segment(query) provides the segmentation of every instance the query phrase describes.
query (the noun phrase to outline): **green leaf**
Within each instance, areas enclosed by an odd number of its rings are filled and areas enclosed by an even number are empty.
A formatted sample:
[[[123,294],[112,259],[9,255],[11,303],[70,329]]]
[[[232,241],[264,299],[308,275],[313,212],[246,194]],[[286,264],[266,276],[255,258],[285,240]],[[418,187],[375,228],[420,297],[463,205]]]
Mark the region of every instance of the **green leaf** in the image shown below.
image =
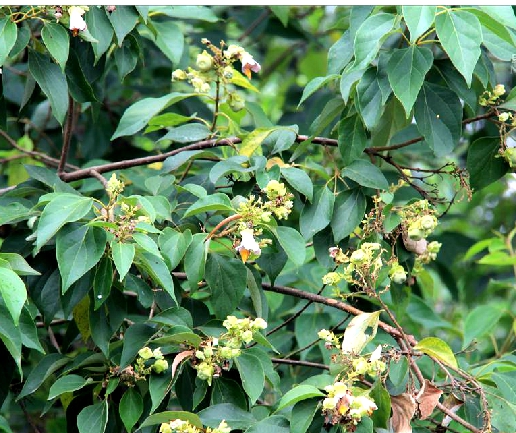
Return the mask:
[[[74,100],[80,103],[91,102],[97,101],[97,98],[90,83],[83,70],[76,51],[71,49],[65,71],[70,94]]]
[[[516,257],[512,256],[505,252],[501,251],[494,251],[489,254],[481,258],[478,262],[480,264],[495,266],[511,266],[516,264]]]
[[[410,32],[410,41],[415,42],[417,38],[423,34],[433,24],[436,10],[436,6],[411,6],[405,5],[401,7],[404,19]]]
[[[349,63],[353,56],[353,46],[350,35],[350,33],[347,29],[342,35],[329,49],[328,54],[328,73],[333,74],[339,74]]]
[[[187,143],[199,141],[204,139],[208,137],[211,133],[210,129],[203,123],[191,123],[182,125],[175,128],[171,128],[167,134],[160,139],[160,141],[168,139],[178,143]]]
[[[371,390],[370,395],[376,403],[378,409],[371,414],[371,418],[375,426],[387,429],[391,415],[391,401],[389,393],[382,385],[381,381],[377,381],[375,385]]]
[[[495,327],[498,323],[503,314],[503,310],[493,305],[481,305],[469,312],[464,322],[464,339],[462,349],[466,349],[473,340],[484,336],[492,332]]]
[[[343,99],[346,104],[349,99],[353,86],[357,81],[361,79],[365,72],[365,68],[357,69],[352,69],[346,72],[346,71],[342,73],[340,83],[339,89]]]
[[[203,6],[190,6],[182,5],[180,6],[152,6],[152,11],[160,13],[170,17],[183,19],[190,20],[200,20],[209,22],[213,23],[219,21],[219,19],[209,7]]]
[[[130,243],[118,242],[114,240],[110,243],[111,255],[118,273],[120,282],[122,281],[129,270],[133,262],[135,254],[135,248],[134,244]]]
[[[280,153],[291,148],[291,147],[295,142],[297,137],[298,129],[298,125],[291,125],[291,126],[279,129],[275,133],[275,142],[274,147],[272,151],[272,154]]]
[[[289,17],[290,6],[269,5],[270,10],[273,12],[276,17],[280,20],[284,27],[287,27],[288,23]]]
[[[235,358],[235,363],[239,372],[243,387],[247,395],[249,396],[251,404],[254,404],[261,394],[263,390],[265,382],[265,377],[262,365],[259,359],[255,356],[249,353],[244,352],[239,357]]]
[[[445,363],[451,366],[451,367],[458,368],[457,362],[453,353],[448,344],[442,340],[438,338],[432,337],[427,337],[418,342],[414,349],[420,351]]]
[[[17,38],[17,28],[16,24],[12,21],[10,16],[5,16],[0,19],[0,67],[3,65],[9,54],[11,50],[14,46],[16,42]]]
[[[20,329],[13,321],[10,313],[4,304],[4,302],[0,302],[0,338],[18,367],[18,372],[23,380],[23,372],[21,364],[22,348],[22,341]]]
[[[19,323],[19,328],[23,345],[30,348],[38,351],[44,355],[45,351],[40,342],[40,336],[38,336],[38,331],[35,324],[34,320],[29,312],[30,311],[25,305],[21,312]]]
[[[104,433],[107,424],[108,416],[108,402],[106,398],[103,402],[85,407],[77,416],[77,426],[80,433]]]
[[[126,39],[125,39],[121,47],[114,52],[115,63],[117,67],[118,73],[121,81],[123,81],[128,74],[132,72],[135,68],[137,64],[138,58],[138,44],[135,39],[131,35]]]
[[[164,423],[168,423],[172,420],[177,419],[187,421],[194,426],[202,429],[203,425],[198,415],[196,414],[184,411],[166,411],[151,415],[141,424],[140,429],[146,427]],[[220,424],[220,418],[219,421]]]
[[[163,256],[167,263],[169,269],[174,270],[178,265],[184,256],[186,251],[192,240],[192,236],[190,230],[186,230],[185,232],[180,232],[168,227],[163,230],[158,239],[158,243]]]
[[[78,220],[85,216],[91,209],[93,203],[93,199],[68,193],[63,193],[56,196],[47,204],[42,213],[39,220],[37,229],[36,252],[53,237],[58,230],[65,224],[69,222],[73,222]]]
[[[71,392],[78,390],[85,386],[87,383],[91,382],[91,379],[86,379],[81,376],[74,374],[68,374],[58,379],[54,382],[50,388],[47,400],[51,400],[59,396],[64,393]]]
[[[316,192],[313,204],[306,203],[301,213],[299,224],[301,233],[306,241],[312,238],[317,233],[324,229],[330,222],[332,218],[335,198],[333,192],[328,189],[329,188],[325,186]]]
[[[239,155],[246,156],[250,158],[254,153],[261,155],[261,145],[264,140],[276,129],[267,129],[259,128],[246,135],[243,140],[240,146],[238,151]]]
[[[355,62],[352,69],[361,69],[368,65],[376,56],[383,42],[389,33],[393,28],[396,21],[396,15],[385,13],[379,13],[369,17],[361,24],[356,33],[354,40],[354,46]]]
[[[29,50],[29,70],[43,92],[47,97],[52,108],[52,113],[58,122],[63,125],[64,119],[68,110],[69,99],[68,98],[68,87],[65,76],[58,65],[52,63],[48,57],[33,50]]]
[[[478,18],[480,23],[483,28],[483,34],[484,32],[485,28],[491,32],[507,43],[514,46],[514,42],[510,32],[504,25],[500,25],[500,21],[492,17],[487,13],[481,10],[474,8],[463,8],[468,12],[474,14]],[[511,8],[511,13],[514,18],[514,13]],[[485,35],[484,38],[484,44],[485,42]]]
[[[387,190],[389,185],[385,177],[379,168],[368,161],[364,160],[356,160],[342,170],[341,175],[350,179],[365,187]]]
[[[335,207],[331,224],[335,242],[338,242],[351,234],[359,225],[364,217],[367,203],[365,197],[360,189],[355,189],[342,192],[336,197]]]
[[[205,271],[205,278],[211,292],[211,303],[216,317],[220,319],[224,319],[234,311],[239,304],[246,288],[247,276],[247,269],[242,261],[217,254],[210,254],[206,262]]]
[[[116,130],[111,139],[112,140],[122,136],[133,135],[147,125],[150,119],[167,107],[175,103],[191,96],[194,94],[170,93],[170,94],[157,98],[146,98],[139,101],[130,106],[124,113]]]
[[[386,76],[381,74],[377,68],[370,68],[365,72],[357,86],[357,107],[366,127],[370,129],[376,126],[384,110],[387,97],[391,90]],[[384,92],[387,86],[387,91],[384,97]]]
[[[408,118],[424,81],[425,75],[430,69],[433,63],[433,55],[430,49],[413,45],[408,48],[397,50],[392,54],[388,63],[387,70],[389,81],[396,96],[403,105],[406,113],[406,117]]]
[[[187,218],[194,215],[201,213],[215,211],[222,211],[233,212],[235,211],[227,195],[222,193],[215,193],[201,198],[188,208],[182,218]]]
[[[22,256],[18,254],[14,253],[0,253],[0,259],[4,260],[8,262],[11,269],[17,274],[21,276],[36,275],[41,275],[39,272],[32,268]]]
[[[199,414],[200,419],[204,425],[214,428],[219,426],[221,419],[225,420],[231,429],[239,429],[244,430],[257,421],[252,414],[231,403],[223,403],[221,404],[211,405],[205,409],[201,410]]]
[[[120,362],[120,368],[122,369],[128,366],[134,359],[141,348],[145,347],[155,332],[154,328],[145,324],[137,323],[138,324],[131,325],[124,334],[123,343],[123,347]]]
[[[141,251],[137,251],[135,263],[137,267],[151,277],[151,278],[155,283],[163,288],[169,295],[176,305],[177,303],[174,290],[174,283],[171,276],[170,271],[167,267],[163,259],[151,253]]]
[[[51,55],[61,67],[62,70],[64,71],[68,57],[70,44],[68,31],[61,25],[53,22],[46,22],[41,31],[41,36],[46,47]]]
[[[157,33],[155,41],[156,44],[166,57],[175,65],[179,64],[184,48],[184,36],[180,28],[172,21],[167,21],[165,22],[153,22],[153,26]]]
[[[305,171],[294,167],[281,167],[280,170],[282,177],[287,181],[290,186],[302,194],[310,201],[312,201],[313,195],[313,184],[310,178]]]
[[[504,176],[508,171],[510,167],[505,159],[499,156],[500,142],[500,138],[498,137],[482,137],[476,140],[469,146],[466,166],[469,173],[470,186],[475,190],[479,190],[489,185]]]
[[[337,74],[333,74],[323,77],[317,77],[311,80],[304,88],[302,96],[298,105],[298,107],[308,98],[314,93],[322,87],[328,83],[335,80],[341,77]]]
[[[17,398],[17,401],[35,392],[48,377],[69,362],[69,359],[58,353],[54,353],[44,356],[31,371],[25,382],[21,391]]]
[[[197,233],[192,236],[192,240],[185,254],[184,265],[191,291],[195,291],[197,288],[197,284],[204,278],[206,258],[207,250],[209,246],[209,241],[205,242],[207,234],[203,233]]]
[[[21,279],[13,270],[0,267],[0,292],[7,308],[12,318],[15,325],[18,326],[21,311],[27,299],[27,291],[25,285]]]
[[[291,423],[290,425],[291,433],[306,433],[309,427],[312,422],[317,411],[320,399],[311,399],[303,400],[294,405],[292,412]]]
[[[95,64],[108,49],[112,42],[114,31],[106,12],[103,8],[92,7],[86,13],[84,17],[90,34],[99,42],[91,44],[95,57]]]
[[[430,83],[425,82],[417,98],[415,106],[415,118],[419,132],[423,135],[426,141],[437,157],[445,156],[451,152],[457,144],[460,138],[462,130],[462,106],[460,101],[454,92],[447,88]]]
[[[367,145],[367,137],[363,123],[359,116],[355,114],[340,121],[338,132],[338,145],[343,161],[342,161],[344,165],[348,165],[357,159],[360,158]]]
[[[365,347],[375,336],[377,332],[379,317],[382,310],[371,313],[362,313],[356,316],[350,321],[345,330],[341,348],[342,353],[349,353],[360,354]],[[371,334],[367,334],[366,332],[368,328],[372,328]]]
[[[464,77],[468,85],[471,85],[473,71],[481,53],[480,46],[482,42],[482,29],[479,21],[477,17],[471,13],[461,10],[446,9],[435,17],[435,25],[437,34],[443,48],[449,56],[451,61]]]
[[[140,417],[143,412],[143,400],[139,392],[132,388],[128,388],[122,397],[120,401],[119,410],[120,417],[127,431],[130,432]]]
[[[133,239],[139,247],[145,251],[149,252],[157,257],[162,258],[161,254],[159,250],[158,246],[154,240],[149,236],[147,234],[135,232],[132,236]]]
[[[365,416],[363,417],[362,417],[360,422],[358,423],[356,428],[355,433],[373,433],[374,429],[373,428],[375,424],[373,423],[372,419],[366,416]]]
[[[478,7],[492,17],[493,19],[503,25],[511,28],[516,29],[516,17],[512,6],[507,5],[503,6],[502,5],[490,6],[484,5]]]
[[[111,259],[107,257],[103,257],[96,269],[93,286],[94,300],[94,310],[97,310],[108,298],[110,294],[113,281],[113,268]]]
[[[461,99],[476,113],[478,106],[478,97],[474,89],[467,86],[463,76],[458,72],[450,61],[446,60],[437,63],[437,67],[447,84],[457,95]]]
[[[263,418],[258,422],[249,428],[245,433],[272,433],[270,432],[279,433],[289,433],[291,432],[288,420],[282,416],[275,415]]]
[[[183,326],[189,328],[193,328],[193,321],[191,315],[189,311],[183,308],[179,307],[173,307],[163,311],[152,318],[151,321],[157,323],[167,326]]]
[[[56,255],[62,279],[62,292],[66,293],[70,286],[75,282],[94,266],[101,258],[104,252],[106,245],[106,234],[104,230],[98,227],[82,226],[79,227],[72,225],[63,228],[58,234],[56,241]]]
[[[277,412],[288,406],[292,405],[300,401],[316,397],[323,397],[326,395],[317,388],[311,385],[297,385],[286,393],[282,397],[275,412]]]
[[[279,226],[275,227],[271,227],[271,230],[278,240],[281,246],[291,261],[297,266],[301,266],[304,264],[306,255],[306,245],[302,236],[293,228],[285,226]]]
[[[108,18],[112,25],[116,35],[118,42],[118,46],[121,47],[124,39],[129,33],[136,25],[139,19],[139,15],[133,6],[124,6],[118,5],[114,11],[108,14]]]

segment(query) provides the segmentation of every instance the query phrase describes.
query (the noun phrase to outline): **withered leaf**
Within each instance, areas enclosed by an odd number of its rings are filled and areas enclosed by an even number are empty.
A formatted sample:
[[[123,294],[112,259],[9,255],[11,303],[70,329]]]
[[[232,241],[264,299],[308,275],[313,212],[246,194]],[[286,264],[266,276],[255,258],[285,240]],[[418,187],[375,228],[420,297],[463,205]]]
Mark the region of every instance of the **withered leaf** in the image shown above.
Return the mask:
[[[390,422],[391,430],[396,433],[412,433],[412,428],[410,422],[415,412],[417,405],[411,394],[404,393],[397,396],[391,396],[391,407],[393,413]]]
[[[436,387],[426,378],[422,390],[417,397],[417,401],[419,405],[420,419],[425,419],[431,415],[435,408],[438,402],[441,395],[442,395],[442,391]]]

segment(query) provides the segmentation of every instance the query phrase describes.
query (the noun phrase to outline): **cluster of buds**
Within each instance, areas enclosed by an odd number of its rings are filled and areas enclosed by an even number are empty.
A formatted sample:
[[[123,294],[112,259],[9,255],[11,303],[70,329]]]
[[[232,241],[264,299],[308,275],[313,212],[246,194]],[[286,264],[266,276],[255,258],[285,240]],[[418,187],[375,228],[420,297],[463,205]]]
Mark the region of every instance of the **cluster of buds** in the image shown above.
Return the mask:
[[[324,388],[327,393],[327,397],[323,401],[322,408],[323,412],[326,416],[326,423],[334,425],[338,424],[345,425],[354,426],[360,422],[362,417],[371,415],[378,408],[373,400],[366,394],[354,395],[351,388],[344,382],[338,381]]]
[[[479,101],[480,106],[491,106],[499,104],[499,100],[501,96],[505,94],[505,88],[503,84],[497,84],[492,91],[486,91],[480,96]]]
[[[138,356],[135,367],[135,372],[142,376],[148,375],[153,371],[158,374],[162,373],[168,369],[168,364],[167,360],[165,360],[160,348],[157,348],[153,350],[146,346],[138,351]],[[153,361],[151,365],[150,361]]]
[[[293,194],[289,193],[284,184],[272,179],[267,185],[264,191],[268,200],[263,202],[261,197],[250,196],[248,200],[243,201],[239,206],[237,210],[239,217],[239,228],[241,240],[236,244],[235,248],[239,253],[244,262],[250,259],[253,260],[260,256],[262,248],[268,244],[271,240],[265,239],[258,242],[254,237],[261,235],[261,229],[257,228],[262,225],[270,223],[272,215],[279,219],[286,219],[292,210],[293,204],[292,200]]]
[[[436,241],[432,241],[427,244],[426,249],[423,253],[417,256],[416,264],[418,263],[423,264],[427,264],[436,259],[442,245],[442,244]]]
[[[174,419],[169,422],[160,424],[159,433],[228,433],[232,430],[228,426],[225,420],[221,421],[218,427],[211,429],[209,426],[205,429],[201,429],[193,425],[187,421],[179,419]]]
[[[407,277],[407,274],[404,268],[396,261],[391,264],[391,267],[389,272],[389,276],[392,282],[396,283],[397,284],[402,284],[406,281]]]
[[[327,349],[331,349],[339,346],[340,345],[339,338],[331,331],[324,329],[323,329],[318,332],[318,337],[323,340],[325,341],[325,346]]]
[[[360,356],[352,360],[353,369],[353,373],[358,376],[363,376],[368,375],[374,378],[386,370],[386,366],[385,362],[381,360],[381,352],[382,346],[378,345],[376,349],[372,353],[368,359],[366,357]]]
[[[414,241],[419,241],[429,236],[434,230],[438,224],[437,218],[435,216],[435,210],[431,208],[431,207],[427,200],[419,200],[409,205],[405,206],[397,211],[398,215],[403,219],[403,228],[408,238]]]
[[[342,279],[349,283],[358,285],[365,288],[374,284],[383,265],[383,261],[381,256],[384,251],[379,243],[364,242],[359,246],[361,247],[350,254],[342,252],[340,248],[334,247],[330,248],[329,252],[330,256],[334,259],[337,264],[345,264],[344,272],[331,272],[323,276],[323,283],[329,285],[335,285]]]
[[[261,318],[257,318],[253,320],[247,318],[239,319],[234,316],[228,316],[222,325],[228,330],[218,338],[211,339],[202,344],[199,349],[195,351],[193,367],[197,370],[197,377],[202,380],[206,380],[210,386],[213,378],[218,377],[223,369],[227,371],[230,367],[230,361],[237,357],[241,354],[241,345],[250,343],[253,339],[253,334],[267,327],[266,321]]]
[[[499,150],[500,156],[504,158],[511,168],[512,168],[516,167],[516,148],[512,147],[508,147],[503,150]]]
[[[205,44],[211,53],[206,50],[197,55],[196,64],[196,69],[190,67],[187,71],[179,69],[175,70],[172,74],[172,81],[187,81],[193,86],[195,93],[208,93],[211,88],[211,83],[222,84],[227,102],[233,111],[239,111],[244,107],[245,103],[244,99],[235,92],[229,89],[228,86],[236,74],[233,65],[238,59],[241,63],[242,67],[242,71],[250,80],[251,76],[251,71],[256,73],[261,70],[260,64],[254,60],[253,56],[240,46],[236,45],[229,45],[225,50],[226,44],[222,40],[220,44],[220,48],[215,46],[206,39],[202,39],[203,44]]]

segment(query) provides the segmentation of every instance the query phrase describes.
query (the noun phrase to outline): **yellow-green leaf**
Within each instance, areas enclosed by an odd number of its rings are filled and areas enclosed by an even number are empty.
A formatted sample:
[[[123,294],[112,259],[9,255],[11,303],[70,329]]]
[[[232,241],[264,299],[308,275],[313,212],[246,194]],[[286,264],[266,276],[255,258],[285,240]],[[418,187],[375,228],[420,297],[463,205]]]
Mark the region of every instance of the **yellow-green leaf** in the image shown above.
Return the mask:
[[[236,70],[233,70],[233,75],[230,81],[233,84],[244,88],[255,92],[259,93],[259,91],[255,86],[251,84],[249,80],[245,78],[246,77]]]
[[[254,154],[262,155],[261,143],[277,128],[269,129],[260,129],[255,130],[246,136],[243,140],[239,150],[239,154],[250,157]]]
[[[432,357],[437,359],[454,368],[458,368],[457,362],[455,357],[451,349],[447,343],[440,339],[435,337],[427,337],[420,341],[414,348],[414,349],[422,352]]]

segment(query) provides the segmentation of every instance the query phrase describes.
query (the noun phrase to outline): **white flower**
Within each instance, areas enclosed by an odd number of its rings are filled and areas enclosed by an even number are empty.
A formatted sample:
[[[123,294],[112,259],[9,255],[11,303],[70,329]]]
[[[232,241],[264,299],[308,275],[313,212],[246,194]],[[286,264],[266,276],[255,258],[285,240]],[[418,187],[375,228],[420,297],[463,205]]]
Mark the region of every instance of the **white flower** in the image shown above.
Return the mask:
[[[86,31],[87,25],[82,16],[85,14],[86,10],[81,7],[77,6],[70,6],[68,11],[70,18],[70,29],[75,36],[80,31]]]
[[[245,50],[241,47],[237,45],[229,45],[227,50],[223,51],[226,58],[237,57],[245,53]]]
[[[254,59],[252,55],[247,52],[243,51],[245,52],[241,55],[242,71],[250,80],[251,76],[251,71],[258,73],[261,69],[261,65],[257,62]]]
[[[373,352],[370,357],[369,361],[372,362],[374,362],[380,360],[381,357],[382,347],[383,346],[379,345],[378,346]]]
[[[246,261],[250,253],[257,255],[261,255],[261,249],[259,245],[255,239],[253,229],[245,229],[240,232],[241,238],[240,244],[235,248],[240,254],[244,262]]]

